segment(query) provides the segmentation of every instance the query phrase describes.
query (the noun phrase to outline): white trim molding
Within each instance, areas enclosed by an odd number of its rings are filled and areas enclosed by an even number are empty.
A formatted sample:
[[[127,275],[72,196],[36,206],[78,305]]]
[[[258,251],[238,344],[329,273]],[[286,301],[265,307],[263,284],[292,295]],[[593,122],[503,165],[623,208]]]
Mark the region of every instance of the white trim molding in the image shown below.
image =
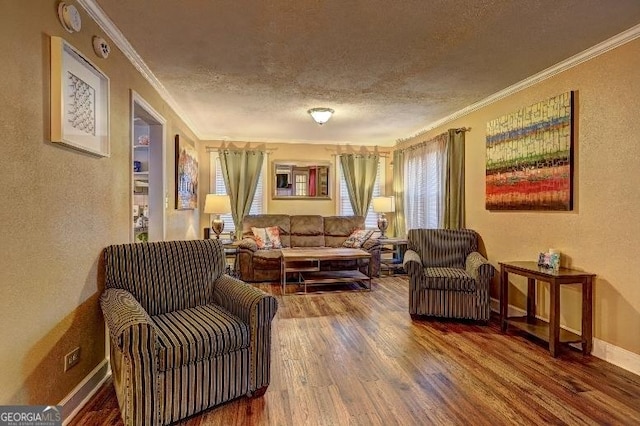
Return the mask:
[[[554,65],[546,69],[485,98],[437,121],[433,122],[413,135],[405,138],[396,139],[396,144],[398,144],[419,136],[430,131],[487,106],[502,99],[541,82],[609,51],[632,41],[640,36],[640,23],[623,32]]]
[[[141,74],[152,86],[158,93],[161,97],[175,112],[196,136],[200,139],[200,134],[193,123],[175,100],[151,70],[115,24],[97,3],[95,0],[78,0],[78,2],[87,13],[99,26]]]
[[[58,404],[62,407],[63,425],[67,425],[79,412],[111,375],[111,372],[108,359],[104,359]]]
[[[591,355],[624,369],[632,373],[640,376],[640,355],[614,345],[594,337]],[[522,316],[526,315],[526,310],[517,307],[510,304],[508,307],[508,316]],[[499,306],[499,299],[491,298],[491,310],[499,314],[500,313]],[[576,334],[580,335],[580,331],[561,325],[562,328]],[[537,315],[536,317],[543,320],[548,320]],[[573,346],[580,348],[579,344]]]

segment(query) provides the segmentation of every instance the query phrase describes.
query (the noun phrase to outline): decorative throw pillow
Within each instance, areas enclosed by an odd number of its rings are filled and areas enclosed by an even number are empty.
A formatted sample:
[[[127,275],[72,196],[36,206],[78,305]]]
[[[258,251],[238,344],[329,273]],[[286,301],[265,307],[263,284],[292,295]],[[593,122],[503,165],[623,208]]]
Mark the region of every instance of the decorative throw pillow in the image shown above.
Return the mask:
[[[282,248],[282,245],[279,234],[279,227],[275,226],[273,227],[259,228],[251,227],[258,249],[277,249]]]
[[[352,248],[360,248],[367,239],[373,234],[374,230],[356,230],[349,236],[347,240],[343,243],[343,247]]]

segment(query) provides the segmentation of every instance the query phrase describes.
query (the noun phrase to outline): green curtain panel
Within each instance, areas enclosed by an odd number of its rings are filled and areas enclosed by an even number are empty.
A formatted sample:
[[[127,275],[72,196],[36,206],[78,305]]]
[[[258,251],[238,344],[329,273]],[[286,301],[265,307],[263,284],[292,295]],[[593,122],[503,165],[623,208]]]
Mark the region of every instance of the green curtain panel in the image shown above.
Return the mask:
[[[242,222],[245,215],[249,213],[256,190],[264,159],[264,152],[260,151],[238,150],[220,150],[219,154],[223,177],[227,189],[227,193],[230,197],[232,215],[236,230],[241,232]]]
[[[372,198],[379,160],[379,155],[375,154],[341,154],[340,160],[351,204],[355,215],[366,216]]]
[[[449,129],[448,136],[446,154],[444,208],[443,227],[450,229],[460,229],[465,227],[465,131],[460,129]]]
[[[401,150],[396,150],[393,154],[393,195],[395,199],[395,207],[394,220],[392,221],[391,228],[392,235],[402,238],[406,236],[406,227],[404,201],[404,152]]]

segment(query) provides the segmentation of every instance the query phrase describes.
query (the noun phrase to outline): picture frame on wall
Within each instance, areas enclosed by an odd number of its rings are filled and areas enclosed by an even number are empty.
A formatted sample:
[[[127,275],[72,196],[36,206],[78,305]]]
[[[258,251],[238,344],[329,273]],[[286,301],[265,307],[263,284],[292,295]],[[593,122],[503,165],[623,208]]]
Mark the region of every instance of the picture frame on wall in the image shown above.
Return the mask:
[[[569,211],[573,209],[573,199],[574,91],[568,91],[487,122],[486,145],[486,210],[536,210]]]
[[[110,157],[109,126],[109,102],[110,80],[103,72],[85,57],[75,48],[63,39],[59,37],[51,36],[51,103],[50,112],[51,142],[60,143],[78,150],[102,157]]]
[[[179,210],[190,210],[197,209],[198,203],[197,195],[198,193],[198,166],[197,153],[193,144],[179,135],[175,135],[175,192],[176,196],[175,203],[175,208]]]

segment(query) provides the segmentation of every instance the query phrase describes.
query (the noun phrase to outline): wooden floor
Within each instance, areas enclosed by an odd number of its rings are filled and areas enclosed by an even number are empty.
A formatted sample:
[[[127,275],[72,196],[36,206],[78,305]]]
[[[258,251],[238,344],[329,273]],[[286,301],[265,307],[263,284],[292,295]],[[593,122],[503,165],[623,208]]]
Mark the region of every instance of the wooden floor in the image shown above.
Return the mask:
[[[590,424],[640,425],[640,377],[591,356],[584,357],[576,350],[565,351],[556,359],[552,358],[544,345],[513,330],[503,336],[495,319],[488,326],[447,321],[412,321],[408,313],[408,285],[405,277],[391,277],[374,281],[372,292],[346,292],[280,296],[279,285],[263,285],[259,287],[278,296],[279,309],[273,324],[273,341],[272,382],[264,397],[255,399],[241,398],[184,421],[185,425],[496,425]],[[122,425],[112,383],[107,382],[70,424],[80,425]]]

